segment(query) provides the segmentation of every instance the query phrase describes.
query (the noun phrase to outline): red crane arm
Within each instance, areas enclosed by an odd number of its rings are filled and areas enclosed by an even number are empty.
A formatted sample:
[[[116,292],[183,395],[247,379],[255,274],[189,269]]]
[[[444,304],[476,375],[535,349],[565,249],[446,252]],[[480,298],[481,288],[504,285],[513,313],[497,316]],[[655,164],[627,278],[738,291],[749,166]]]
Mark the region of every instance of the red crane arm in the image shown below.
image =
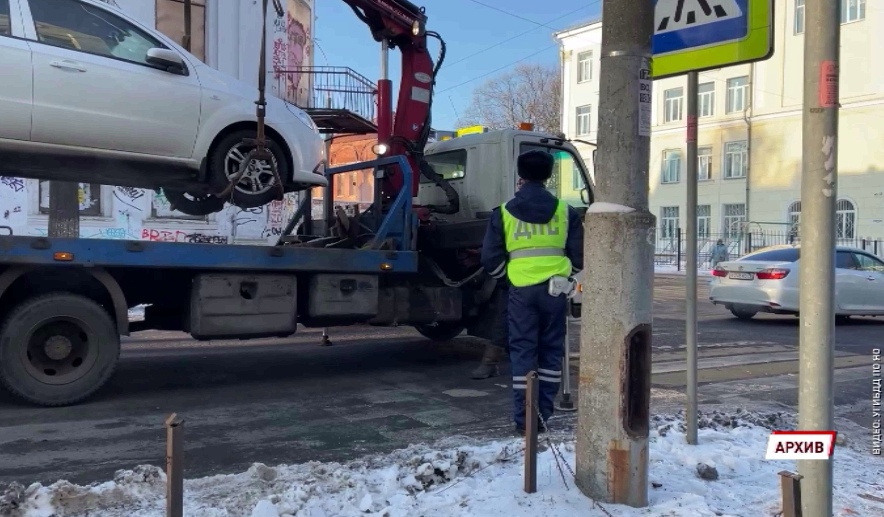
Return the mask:
[[[433,61],[427,48],[426,17],[423,9],[406,0],[343,0],[370,29],[373,37],[378,42],[387,41],[390,48],[399,48],[402,56],[401,77],[395,120],[392,120],[392,83],[388,80],[379,81],[378,114],[378,141],[388,145],[388,156],[406,155],[414,173],[411,189],[413,197],[417,195],[420,181],[420,158],[430,130],[430,117],[435,70]],[[402,174],[394,168],[384,180],[382,190],[384,199],[394,198],[404,188]]]

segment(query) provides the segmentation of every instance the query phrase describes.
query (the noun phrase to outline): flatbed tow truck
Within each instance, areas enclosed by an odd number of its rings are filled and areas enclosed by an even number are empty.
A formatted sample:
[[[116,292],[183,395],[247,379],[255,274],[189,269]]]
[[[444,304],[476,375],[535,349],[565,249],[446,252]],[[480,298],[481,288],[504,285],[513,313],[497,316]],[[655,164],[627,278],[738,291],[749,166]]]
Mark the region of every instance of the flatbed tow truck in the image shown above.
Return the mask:
[[[534,132],[531,128],[485,131],[427,145],[430,105],[411,82],[402,83],[398,113],[393,131],[386,131],[379,115],[378,138],[388,148],[376,160],[327,169],[324,218],[314,221],[311,215],[312,199],[306,194],[275,246],[199,244],[19,236],[0,236],[0,382],[16,397],[36,405],[59,406],[83,402],[111,378],[120,356],[120,336],[148,329],[183,331],[200,340],[281,337],[295,334],[298,324],[313,328],[351,325],[412,326],[429,339],[443,342],[462,333],[490,339],[496,307],[495,282],[479,265],[479,254],[490,211],[513,196],[516,183],[516,156],[535,147],[551,153],[556,161],[556,194],[578,206],[587,206],[594,199],[591,178],[574,145],[563,137]],[[345,0],[371,27],[376,39],[403,47],[404,62],[415,39],[423,40],[424,11],[403,0]],[[374,203],[366,212],[349,214],[333,206],[334,176],[363,169],[375,170]],[[146,304],[144,321],[129,323],[128,308]],[[403,66],[403,76],[414,75],[426,87],[423,66]],[[316,113],[317,124],[333,125],[329,112]],[[379,105],[388,104],[382,83],[379,88]],[[415,109],[425,122],[415,131]],[[579,186],[563,194],[565,184]]]

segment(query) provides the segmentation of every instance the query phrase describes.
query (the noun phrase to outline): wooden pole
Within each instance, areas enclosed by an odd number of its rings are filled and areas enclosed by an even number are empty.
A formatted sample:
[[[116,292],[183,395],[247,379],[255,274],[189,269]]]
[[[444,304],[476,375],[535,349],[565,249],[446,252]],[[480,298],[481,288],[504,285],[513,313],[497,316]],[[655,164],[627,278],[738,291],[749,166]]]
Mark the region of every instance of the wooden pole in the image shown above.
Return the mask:
[[[167,517],[183,517],[183,455],[184,451],[183,442],[183,419],[179,418],[176,413],[172,413],[165,422],[167,434],[166,469],[167,477]]]
[[[538,440],[538,400],[539,382],[537,372],[531,370],[526,377],[527,382],[526,397],[525,426],[525,436],[526,440],[525,455],[524,490],[527,493],[535,493],[537,490],[537,462]]]

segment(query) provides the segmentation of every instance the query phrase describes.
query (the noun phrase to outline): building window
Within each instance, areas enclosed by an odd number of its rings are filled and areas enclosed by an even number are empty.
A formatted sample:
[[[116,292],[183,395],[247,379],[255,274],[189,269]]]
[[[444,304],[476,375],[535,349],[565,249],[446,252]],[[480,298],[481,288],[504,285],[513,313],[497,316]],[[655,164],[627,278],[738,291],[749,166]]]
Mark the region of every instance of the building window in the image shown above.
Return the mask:
[[[710,180],[712,172],[712,147],[700,147],[698,150],[698,180]]]
[[[804,33],[805,15],[805,0],[795,0],[794,23],[794,34],[800,34]]]
[[[79,209],[80,216],[89,216],[96,217],[102,215],[101,204],[101,184],[95,184],[79,183],[78,193]],[[50,194],[49,181],[39,181],[39,213],[44,214],[49,214]]]
[[[745,178],[748,165],[748,141],[741,141],[739,142],[730,142],[725,144],[725,153],[724,178]]]
[[[683,88],[680,87],[667,90],[664,93],[664,122],[667,123],[682,120],[683,94]]]
[[[593,55],[591,51],[586,52],[582,52],[578,54],[578,83],[582,83],[590,81],[592,77],[592,59]]]
[[[856,234],[855,230],[856,226],[856,210],[855,206],[851,201],[844,199],[837,200],[836,211],[836,238],[841,239],[856,239]]]
[[[789,232],[797,232],[799,228],[800,223],[801,209],[801,201],[794,201],[789,207],[788,211],[789,215],[788,216],[789,220],[788,221],[790,225]]]
[[[677,238],[679,235],[679,206],[661,207],[661,233],[663,238]]]
[[[738,237],[742,231],[742,225],[746,220],[745,204],[725,204],[723,207],[723,230],[724,238],[731,239]]]
[[[711,205],[697,205],[697,234],[699,239],[708,239],[711,234]]]
[[[662,183],[677,183],[680,179],[680,172],[681,150],[666,150],[663,155],[662,174]]]
[[[699,117],[710,117],[714,115],[714,108],[715,86],[714,82],[709,82],[698,85],[698,113]]]
[[[841,23],[846,23],[865,19],[865,8],[866,0],[841,0]]]
[[[582,136],[589,135],[591,126],[591,122],[590,118],[591,112],[591,106],[585,105],[576,108],[576,131],[578,136]]]
[[[748,76],[733,78],[727,80],[727,113],[742,112],[748,107]]]

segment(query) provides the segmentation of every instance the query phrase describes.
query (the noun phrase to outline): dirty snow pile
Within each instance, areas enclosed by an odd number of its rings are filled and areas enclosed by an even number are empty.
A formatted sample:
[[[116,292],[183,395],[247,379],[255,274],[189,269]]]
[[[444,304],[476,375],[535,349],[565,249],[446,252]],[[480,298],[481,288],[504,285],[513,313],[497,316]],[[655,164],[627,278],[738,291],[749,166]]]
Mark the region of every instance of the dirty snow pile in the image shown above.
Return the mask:
[[[578,491],[564,466],[565,485],[552,450],[544,439],[538,463],[538,492],[529,496],[523,492],[522,440],[454,446],[441,445],[438,450],[418,446],[345,464],[321,463],[273,467],[255,463],[246,473],[189,480],[185,483],[185,515],[189,517],[282,517],[335,517],[358,516],[397,517],[439,515],[449,516],[508,517],[548,515],[617,516],[770,516],[779,512],[779,470],[795,470],[793,462],[770,462],[763,460],[770,429],[792,428],[792,422],[782,414],[757,414],[740,411],[731,414],[717,413],[702,415],[698,446],[686,446],[683,420],[680,416],[654,417],[650,442],[650,508],[635,509],[614,505],[597,506]],[[19,517],[105,516],[110,517],[161,517],[165,514],[164,473],[156,467],[144,466],[116,473],[114,481],[83,487],[61,481],[47,487],[37,484],[26,488],[13,483],[0,498],[0,515]],[[836,448],[835,477],[835,516],[882,515],[884,504],[859,496],[884,493],[884,459],[851,449],[850,441]],[[553,435],[553,442],[571,468],[575,466],[574,441]]]

